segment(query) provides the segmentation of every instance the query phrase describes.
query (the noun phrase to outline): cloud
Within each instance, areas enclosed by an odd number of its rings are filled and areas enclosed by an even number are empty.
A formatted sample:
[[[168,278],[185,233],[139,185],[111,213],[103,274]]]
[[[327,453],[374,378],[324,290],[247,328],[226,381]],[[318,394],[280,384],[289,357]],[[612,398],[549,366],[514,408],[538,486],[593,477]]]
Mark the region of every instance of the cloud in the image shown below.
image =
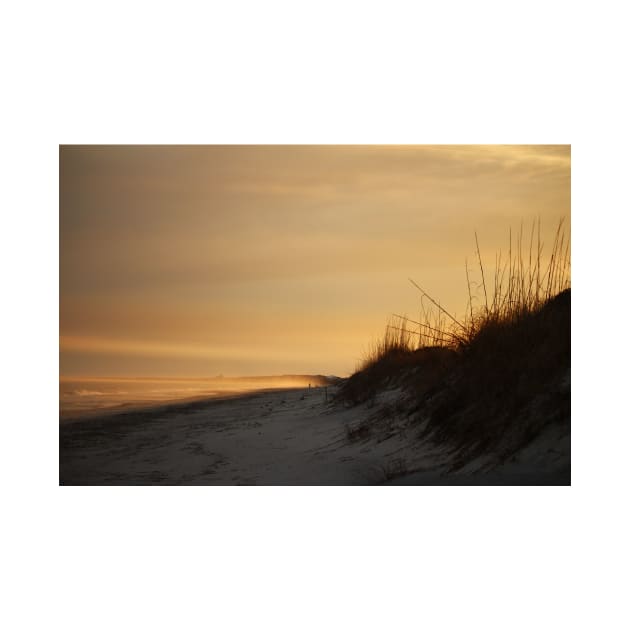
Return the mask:
[[[179,362],[207,357],[245,362],[256,339],[270,340],[259,348],[278,361],[289,361],[298,352],[314,361],[322,359],[319,347],[338,357],[358,352],[360,335],[381,332],[377,324],[402,304],[411,304],[406,276],[420,277],[440,295],[456,300],[464,258],[472,253],[474,230],[478,231],[484,254],[504,246],[508,228],[541,215],[547,241],[561,215],[570,220],[570,146],[454,146],[62,147],[60,165],[60,312],[62,337],[67,351],[114,356],[172,357]],[[300,344],[299,320],[310,330],[317,347]]]

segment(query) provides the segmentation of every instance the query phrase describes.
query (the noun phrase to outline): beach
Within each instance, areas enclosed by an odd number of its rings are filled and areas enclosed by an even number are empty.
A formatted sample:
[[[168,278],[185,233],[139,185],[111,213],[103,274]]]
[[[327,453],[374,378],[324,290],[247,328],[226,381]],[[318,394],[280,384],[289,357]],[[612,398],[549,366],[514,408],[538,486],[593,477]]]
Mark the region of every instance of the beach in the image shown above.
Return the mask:
[[[261,392],[216,400],[199,401],[64,424],[60,426],[60,483],[65,484],[187,484],[356,484],[377,483],[386,479],[381,466],[384,461],[405,447],[397,441],[368,446],[356,445],[350,449],[346,443],[345,426],[362,412],[356,409],[341,411],[331,406],[325,397],[333,395],[331,389],[313,388]]]
[[[60,485],[366,485],[399,483],[416,485],[483,484],[570,484],[569,456],[571,435],[543,435],[519,458],[498,470],[486,471],[482,459],[455,474],[449,474],[449,451],[421,438],[421,425],[415,432],[399,431],[405,420],[391,413],[402,394],[397,388],[381,392],[377,398],[361,405],[347,407],[333,401],[337,387],[274,390],[210,399],[182,402],[60,424]],[[392,419],[387,430],[362,439],[349,439],[349,430],[365,419],[388,413]],[[558,455],[549,455],[552,446]]]

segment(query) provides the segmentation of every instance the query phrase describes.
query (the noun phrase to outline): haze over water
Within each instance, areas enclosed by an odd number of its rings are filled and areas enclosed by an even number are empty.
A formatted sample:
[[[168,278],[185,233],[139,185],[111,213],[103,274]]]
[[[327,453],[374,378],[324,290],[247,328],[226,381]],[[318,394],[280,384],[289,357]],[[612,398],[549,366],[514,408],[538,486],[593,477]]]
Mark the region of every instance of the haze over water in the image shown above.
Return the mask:
[[[309,375],[288,375],[286,376],[227,378],[222,377],[208,378],[107,378],[103,377],[81,378],[61,378],[59,394],[60,398],[60,421],[130,410],[172,402],[226,396],[266,389],[284,388],[302,388],[322,385],[326,382],[322,377]]]

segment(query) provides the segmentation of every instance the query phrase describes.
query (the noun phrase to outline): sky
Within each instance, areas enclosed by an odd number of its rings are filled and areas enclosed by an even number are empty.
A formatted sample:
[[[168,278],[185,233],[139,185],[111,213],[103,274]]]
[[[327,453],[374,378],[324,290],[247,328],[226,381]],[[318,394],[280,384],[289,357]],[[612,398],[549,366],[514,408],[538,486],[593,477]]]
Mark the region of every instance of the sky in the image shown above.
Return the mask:
[[[412,278],[455,314],[465,312],[468,296],[464,263],[474,263],[476,230],[484,261],[491,269],[496,251],[507,249],[508,234],[540,217],[542,239],[548,252],[561,217],[570,231],[570,146],[514,145],[211,146],[69,146],[60,146],[60,375],[65,376],[232,376],[286,374],[350,374],[384,329],[390,313],[418,314],[420,293],[407,280]]]

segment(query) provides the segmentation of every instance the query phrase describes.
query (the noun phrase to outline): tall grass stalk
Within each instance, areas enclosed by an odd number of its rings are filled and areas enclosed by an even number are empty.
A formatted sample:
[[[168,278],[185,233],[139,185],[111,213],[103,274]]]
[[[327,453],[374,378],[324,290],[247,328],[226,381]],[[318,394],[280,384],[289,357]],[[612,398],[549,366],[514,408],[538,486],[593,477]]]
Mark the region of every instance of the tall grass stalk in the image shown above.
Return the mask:
[[[393,351],[409,352],[426,347],[445,347],[455,349],[466,348],[486,327],[515,323],[539,310],[550,299],[570,287],[570,238],[565,233],[564,219],[560,220],[555,233],[547,268],[542,268],[544,244],[541,240],[541,223],[539,218],[532,222],[527,255],[524,255],[523,236],[523,222],[514,238],[510,227],[507,257],[500,250],[495,256],[495,270],[489,277],[493,285],[489,287],[486,282],[486,272],[477,235],[475,231],[476,253],[483,293],[483,304],[475,308],[473,287],[467,259],[465,263],[468,298],[465,320],[460,321],[427,292],[414,279],[408,279],[421,294],[420,318],[417,322],[404,315],[393,314],[387,326],[384,337],[369,349],[364,366]]]

